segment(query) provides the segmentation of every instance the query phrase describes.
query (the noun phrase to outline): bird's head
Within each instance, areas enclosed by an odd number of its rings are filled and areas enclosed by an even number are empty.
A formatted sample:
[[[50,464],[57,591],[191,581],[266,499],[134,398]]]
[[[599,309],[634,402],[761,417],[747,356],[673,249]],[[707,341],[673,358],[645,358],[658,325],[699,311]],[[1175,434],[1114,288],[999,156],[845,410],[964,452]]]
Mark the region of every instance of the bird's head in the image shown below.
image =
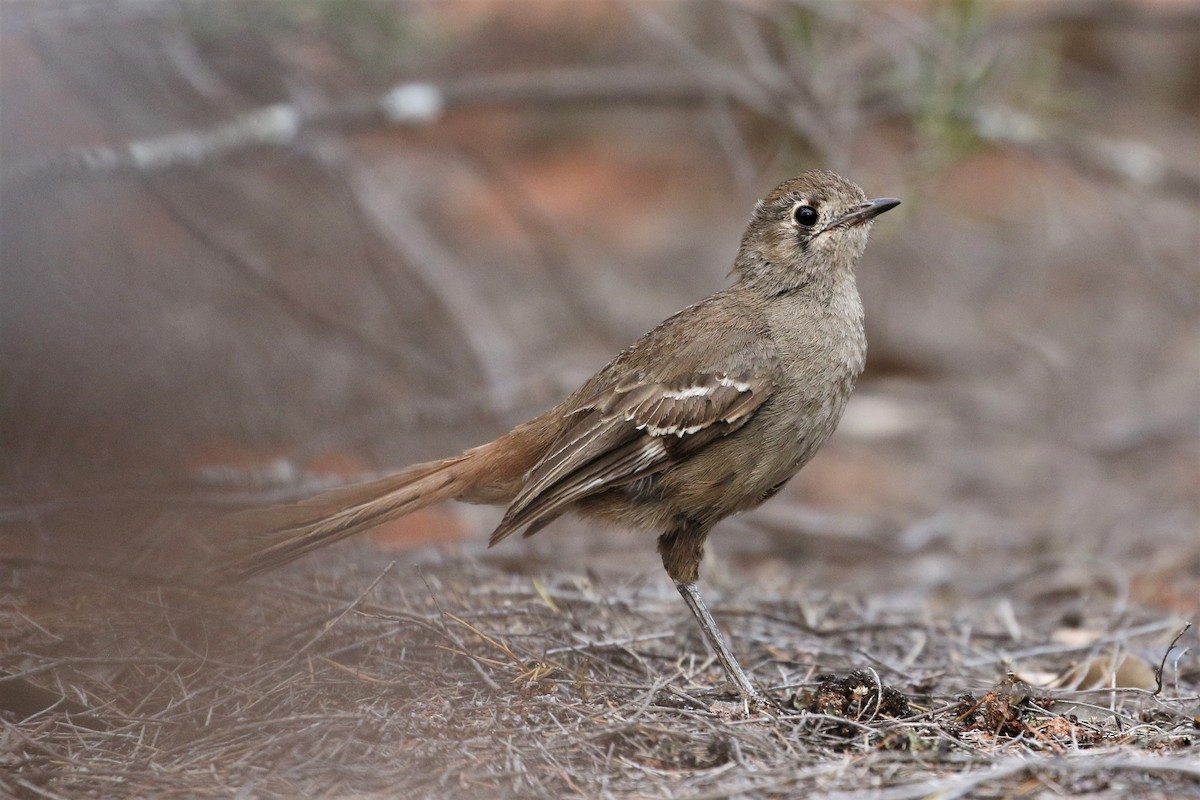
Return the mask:
[[[734,270],[745,283],[761,284],[768,289],[777,284],[781,292],[806,284],[821,283],[841,273],[852,273],[865,248],[873,219],[901,203],[895,198],[868,199],[858,186],[834,173],[826,171],[809,171],[782,183],[758,204],[744,236]]]

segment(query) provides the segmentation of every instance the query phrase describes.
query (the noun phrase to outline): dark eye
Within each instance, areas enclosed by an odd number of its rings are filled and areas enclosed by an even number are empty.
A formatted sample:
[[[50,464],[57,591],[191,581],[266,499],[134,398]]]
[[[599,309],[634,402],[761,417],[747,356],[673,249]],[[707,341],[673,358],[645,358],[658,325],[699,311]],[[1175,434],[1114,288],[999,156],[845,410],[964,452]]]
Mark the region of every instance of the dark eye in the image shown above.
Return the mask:
[[[794,220],[800,225],[807,227],[811,227],[817,224],[819,217],[817,210],[813,207],[808,205],[801,205],[796,207],[793,213]]]

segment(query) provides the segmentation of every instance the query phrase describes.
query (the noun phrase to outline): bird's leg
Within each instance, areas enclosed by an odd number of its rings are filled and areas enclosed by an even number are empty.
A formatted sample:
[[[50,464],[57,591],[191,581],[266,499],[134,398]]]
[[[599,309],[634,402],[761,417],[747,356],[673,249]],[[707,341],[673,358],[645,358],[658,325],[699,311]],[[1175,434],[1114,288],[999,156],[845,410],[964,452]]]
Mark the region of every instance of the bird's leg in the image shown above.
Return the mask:
[[[695,582],[676,584],[680,593],[699,623],[709,643],[715,652],[728,677],[737,688],[743,698],[755,704],[763,704],[763,698],[750,682],[724,638],[715,620],[701,597]]]
[[[658,538],[658,550],[662,558],[665,569],[676,585],[685,602],[696,618],[729,679],[735,686],[743,699],[757,706],[766,705],[763,696],[753,687],[724,638],[714,618],[700,596],[697,585],[699,567],[703,557],[703,546],[710,527],[685,518],[678,518],[674,525]]]

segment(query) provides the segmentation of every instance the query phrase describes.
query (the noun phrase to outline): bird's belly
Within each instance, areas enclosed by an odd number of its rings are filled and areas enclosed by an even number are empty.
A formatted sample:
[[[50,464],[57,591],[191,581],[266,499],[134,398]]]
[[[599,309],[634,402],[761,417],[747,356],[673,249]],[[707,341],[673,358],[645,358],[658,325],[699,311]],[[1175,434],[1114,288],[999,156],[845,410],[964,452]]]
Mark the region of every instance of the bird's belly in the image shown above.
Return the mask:
[[[773,494],[808,462],[833,431],[845,402],[836,401],[802,409],[779,407],[774,409],[766,407],[734,435],[716,440],[690,459],[635,489],[649,503],[701,522],[711,523],[730,515],[756,507]]]

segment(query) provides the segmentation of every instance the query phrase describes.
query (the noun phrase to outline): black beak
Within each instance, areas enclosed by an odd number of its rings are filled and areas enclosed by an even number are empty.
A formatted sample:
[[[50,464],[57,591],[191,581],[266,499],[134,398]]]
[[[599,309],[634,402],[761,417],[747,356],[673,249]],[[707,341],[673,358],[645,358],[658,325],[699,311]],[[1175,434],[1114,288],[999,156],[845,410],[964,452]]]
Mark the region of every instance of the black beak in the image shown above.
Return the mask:
[[[842,216],[828,224],[827,229],[838,227],[851,227],[862,224],[887,211],[899,205],[901,200],[893,198],[877,198],[865,202],[853,211]]]

